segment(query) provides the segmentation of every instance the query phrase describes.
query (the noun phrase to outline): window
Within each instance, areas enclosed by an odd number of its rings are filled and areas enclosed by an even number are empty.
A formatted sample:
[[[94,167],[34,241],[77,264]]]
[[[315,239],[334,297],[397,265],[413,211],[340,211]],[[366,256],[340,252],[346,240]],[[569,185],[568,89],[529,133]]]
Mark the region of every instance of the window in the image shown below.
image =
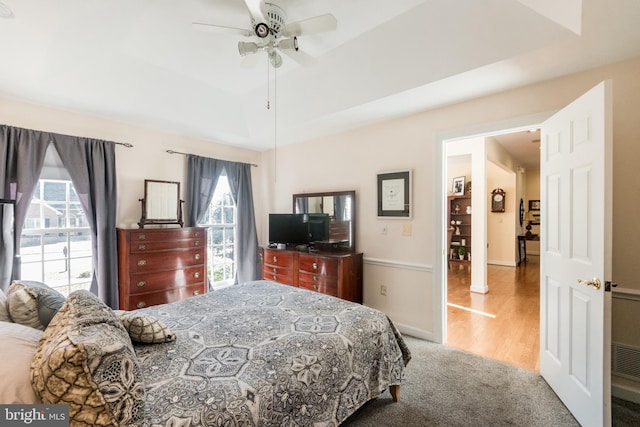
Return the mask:
[[[204,217],[198,225],[208,229],[207,255],[208,263],[208,277],[213,288],[220,288],[234,284],[236,273],[236,252],[235,248],[236,234],[236,206],[230,191],[227,177],[224,173],[219,179],[212,200]]]
[[[27,214],[21,236],[20,252],[21,256],[21,278],[25,280],[33,280],[45,283],[66,296],[74,290],[90,288],[93,266],[90,229],[71,180],[41,179],[38,183]]]

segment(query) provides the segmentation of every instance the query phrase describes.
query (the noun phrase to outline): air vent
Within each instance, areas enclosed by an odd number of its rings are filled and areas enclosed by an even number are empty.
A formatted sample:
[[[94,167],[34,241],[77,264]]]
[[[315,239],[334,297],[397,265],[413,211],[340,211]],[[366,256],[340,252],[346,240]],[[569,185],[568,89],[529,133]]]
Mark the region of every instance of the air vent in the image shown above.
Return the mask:
[[[618,376],[638,381],[640,381],[640,348],[616,343],[612,343],[612,373]]]

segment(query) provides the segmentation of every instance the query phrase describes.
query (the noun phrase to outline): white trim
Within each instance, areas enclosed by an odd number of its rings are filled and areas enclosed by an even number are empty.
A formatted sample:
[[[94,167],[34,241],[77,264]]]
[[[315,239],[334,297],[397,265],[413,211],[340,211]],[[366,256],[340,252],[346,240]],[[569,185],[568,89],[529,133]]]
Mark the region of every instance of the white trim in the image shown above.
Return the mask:
[[[622,288],[616,287],[618,288],[612,288],[612,297],[614,298],[630,300],[636,301],[640,301],[640,291],[638,290],[627,288]]]
[[[620,378],[612,374],[611,378],[612,382],[611,387],[611,392],[612,396],[628,401],[638,404],[640,404],[640,387],[636,387],[629,384],[623,384],[619,382]]]
[[[433,272],[433,266],[428,264],[414,263],[393,260],[372,258],[364,257],[363,262],[364,264],[380,266],[384,267],[395,268],[428,272]]]
[[[433,205],[433,222],[434,230],[441,230],[434,235],[434,248],[435,260],[441,252],[440,262],[435,262],[436,267],[434,271],[433,288],[433,319],[435,342],[441,343],[446,342],[447,327],[446,292],[446,256],[443,250],[446,239],[446,210],[447,188],[444,184],[447,163],[445,144],[450,141],[473,138],[479,136],[489,136],[504,133],[516,132],[520,130],[526,130],[543,122],[557,111],[545,112],[510,118],[504,120],[434,133],[433,139],[434,145],[433,168],[434,187],[436,199]]]
[[[429,341],[435,342],[433,332],[428,331],[410,326],[409,325],[401,324],[394,322],[394,324],[397,328],[402,334]]]
[[[495,265],[512,267],[516,267],[517,265],[518,264],[514,261],[495,261],[489,260],[488,259],[487,264]]]

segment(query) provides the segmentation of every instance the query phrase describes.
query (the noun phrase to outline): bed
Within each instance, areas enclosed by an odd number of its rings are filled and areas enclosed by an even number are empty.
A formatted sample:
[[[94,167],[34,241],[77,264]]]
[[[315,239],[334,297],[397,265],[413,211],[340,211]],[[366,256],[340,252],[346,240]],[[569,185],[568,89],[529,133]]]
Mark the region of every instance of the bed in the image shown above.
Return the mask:
[[[370,400],[389,390],[396,401],[410,353],[400,334],[390,320],[380,311],[322,294],[262,280],[235,286],[177,302],[124,313],[124,316],[151,319],[165,342],[140,343],[120,313],[115,313],[86,291],[75,291],[46,327],[31,365],[31,379],[37,395],[46,403],[65,403],[80,394],[88,396],[70,405],[72,425],[219,426],[337,426]],[[80,348],[81,358],[69,351],[69,347]],[[87,387],[85,391],[71,392],[72,387]],[[69,371],[77,369],[71,381]]]

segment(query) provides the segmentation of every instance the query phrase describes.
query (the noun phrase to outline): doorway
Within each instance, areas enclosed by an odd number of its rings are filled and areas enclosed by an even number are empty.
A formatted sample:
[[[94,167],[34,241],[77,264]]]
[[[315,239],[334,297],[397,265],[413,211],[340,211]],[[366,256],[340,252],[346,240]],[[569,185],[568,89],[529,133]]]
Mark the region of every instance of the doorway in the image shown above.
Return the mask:
[[[528,208],[529,200],[540,200],[539,167],[539,130],[527,129],[490,132],[480,138],[474,136],[470,138],[476,144],[486,142],[488,148],[473,151],[483,153],[485,166],[481,168],[468,166],[466,171],[464,163],[471,163],[471,156],[463,156],[447,157],[448,149],[444,149],[445,169],[445,188],[449,187],[453,180],[462,177],[468,182],[481,182],[482,194],[489,194],[494,187],[505,186],[508,203],[504,213],[492,213],[491,201],[479,210],[473,205],[473,216],[485,216],[478,222],[474,217],[469,239],[472,243],[485,237],[486,242],[474,247],[476,252],[472,262],[450,261],[456,248],[446,242],[447,265],[443,276],[446,283],[444,296],[447,325],[445,342],[452,347],[534,371],[539,372],[539,247],[537,241],[527,241],[527,258],[520,263],[517,236],[526,232],[526,225],[533,224],[530,234],[538,234],[538,226]],[[450,211],[451,197],[449,188],[445,193],[445,226],[450,229],[453,218]],[[497,165],[487,160],[491,156],[486,152],[498,153],[501,165]],[[472,268],[485,269],[481,274],[471,274]],[[472,171],[482,170],[484,177],[473,176]],[[520,199],[525,208],[520,222]],[[454,244],[461,239],[453,238]],[[472,221],[463,219],[463,223]]]

